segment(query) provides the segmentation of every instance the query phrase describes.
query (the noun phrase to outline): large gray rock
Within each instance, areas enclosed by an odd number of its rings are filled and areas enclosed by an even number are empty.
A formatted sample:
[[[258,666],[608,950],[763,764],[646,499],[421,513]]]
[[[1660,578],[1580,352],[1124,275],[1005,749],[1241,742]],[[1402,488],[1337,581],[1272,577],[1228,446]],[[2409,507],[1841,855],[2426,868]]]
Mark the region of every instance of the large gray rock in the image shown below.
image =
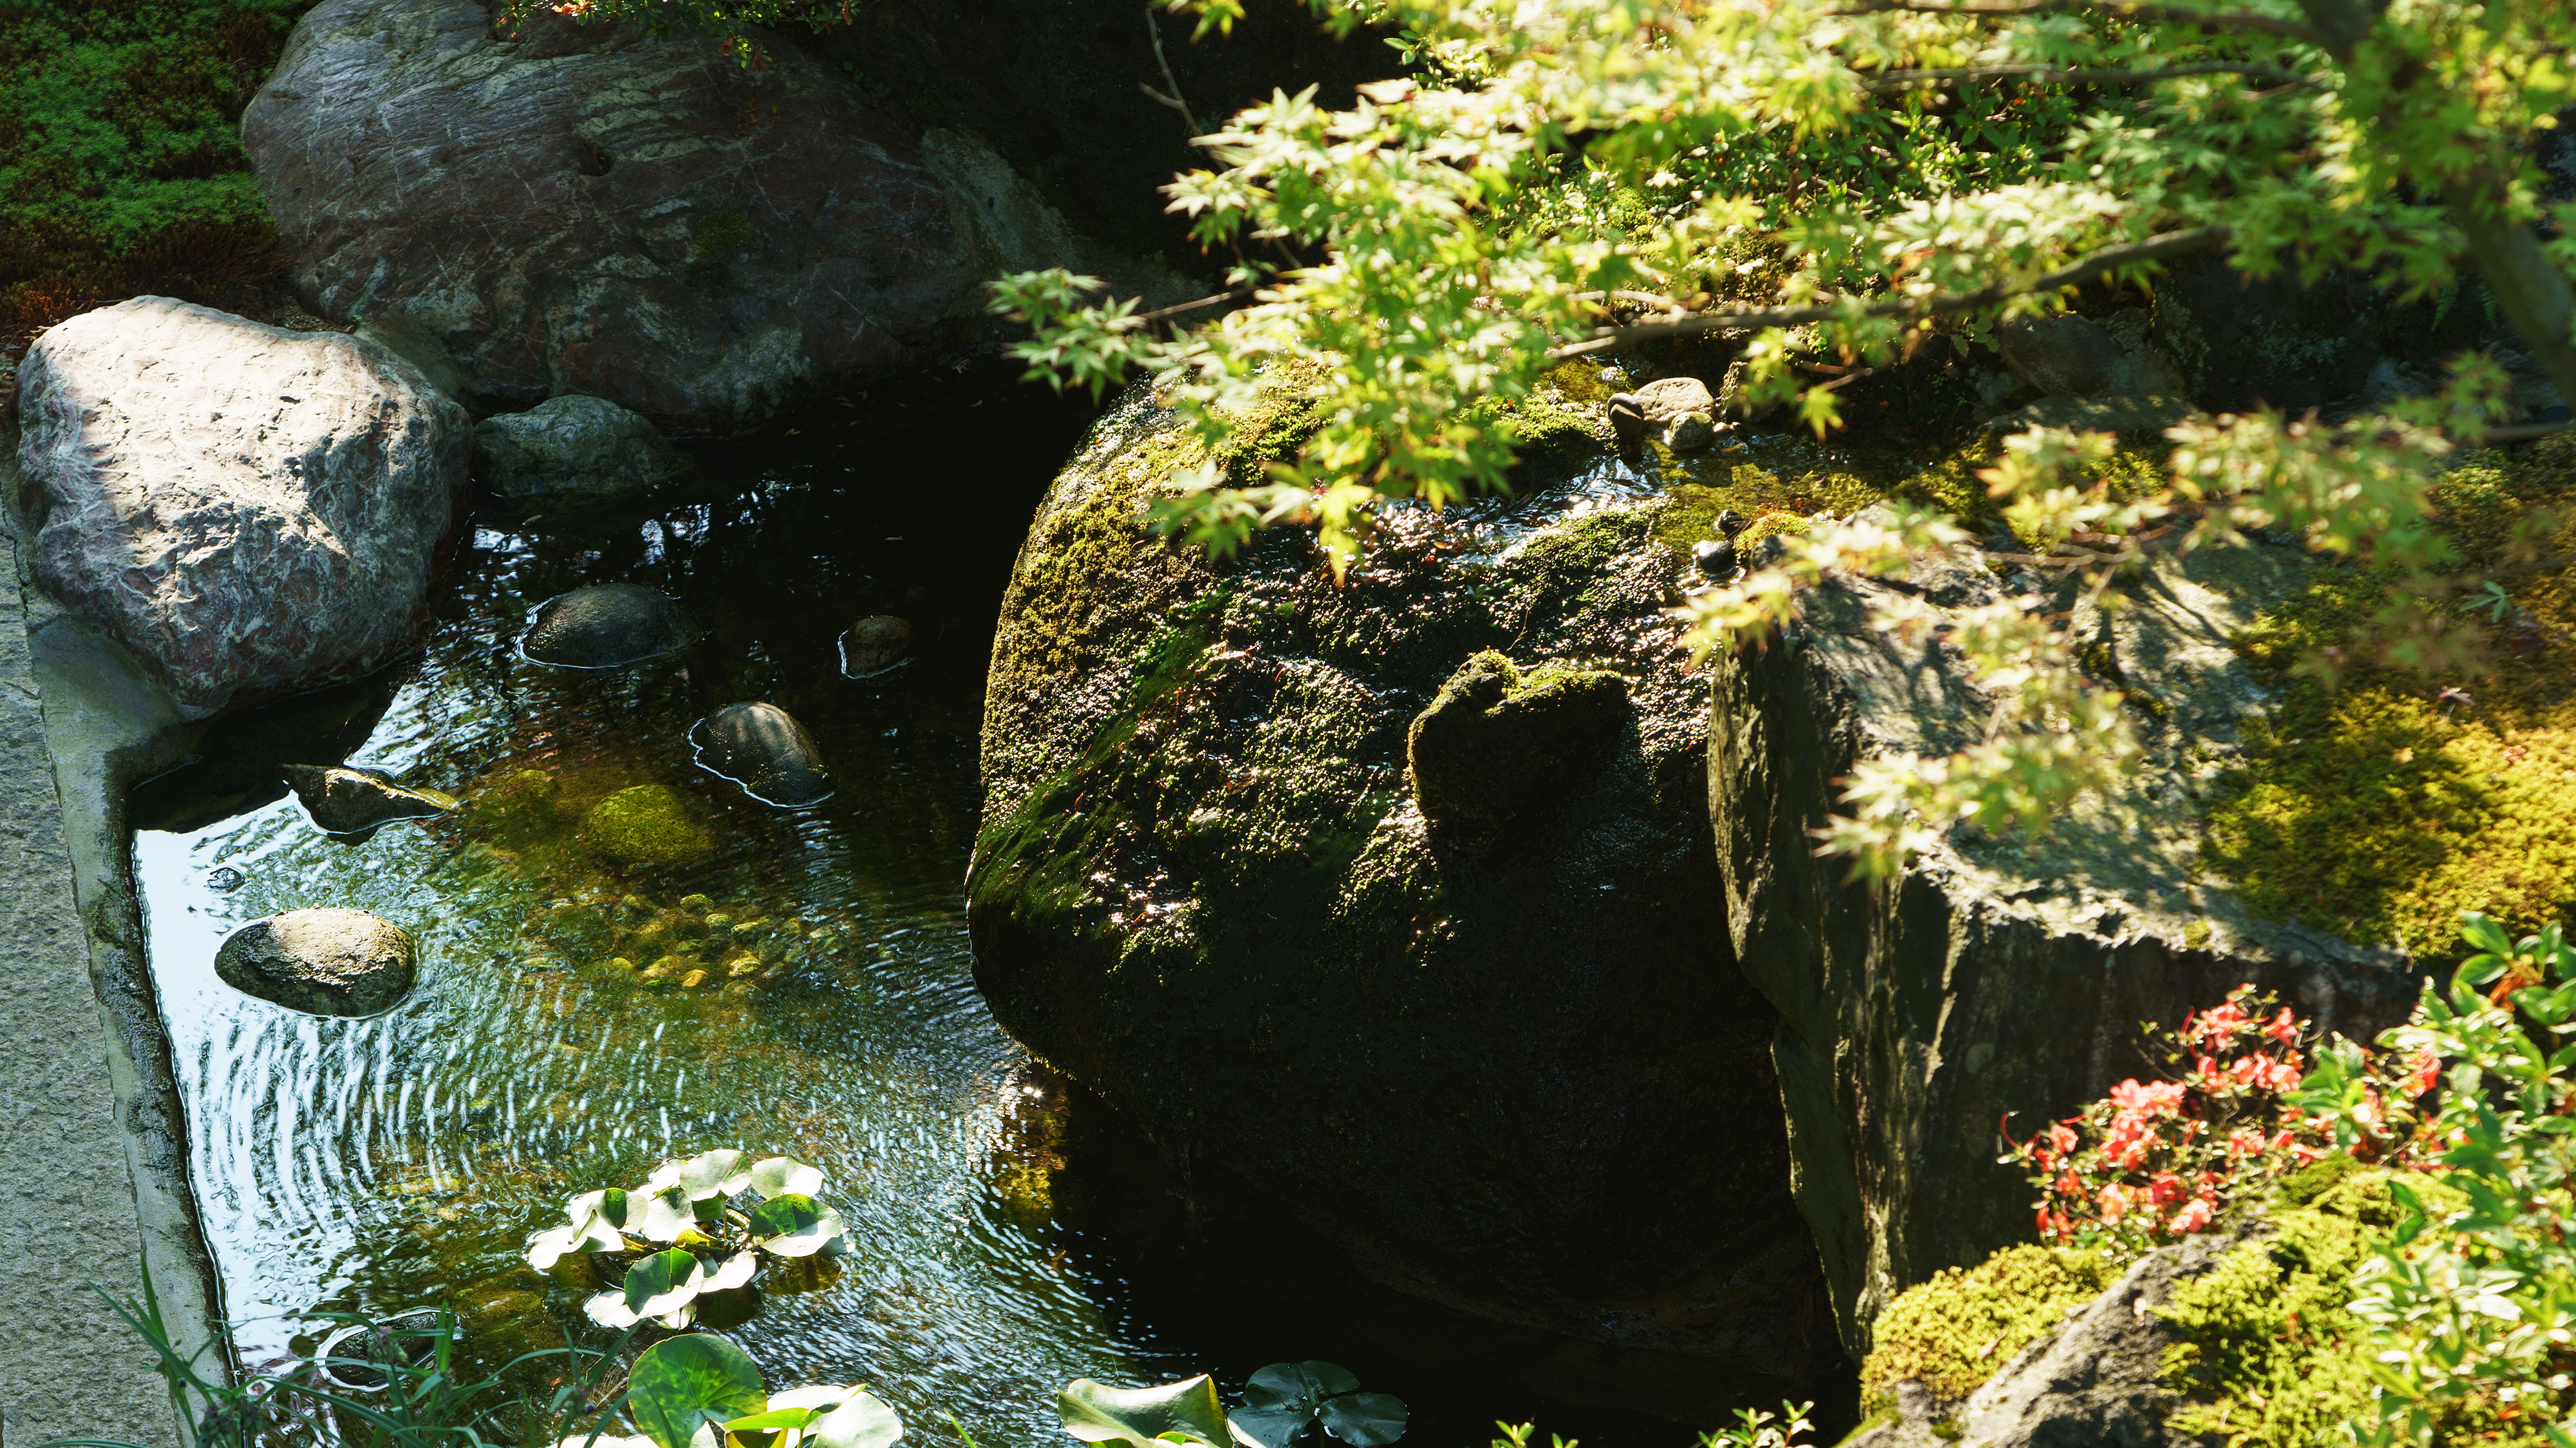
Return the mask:
[[[457,524],[471,440],[464,412],[383,348],[339,333],[287,331],[167,298],[141,297],[82,315],[44,332],[19,369],[21,486],[30,492],[36,579],[51,595],[151,666],[187,718],[360,675],[392,661],[425,622],[427,589],[440,546]]]
[[[391,1009],[407,995],[416,978],[417,950],[408,934],[398,926],[367,912],[338,906],[294,910],[252,922],[227,937],[214,962],[220,978],[240,991],[296,1011],[325,1016],[366,1017]]]
[[[1307,1219],[1378,1281],[1459,1310],[1586,1344],[1670,1352],[1653,1380],[1694,1400],[1635,1405],[1705,1417],[1732,1401],[1809,1390],[1842,1367],[1823,1314],[1811,1240],[1794,1210],[1768,1045],[1773,1016],[1734,968],[1705,820],[1705,688],[1662,610],[1691,567],[1666,510],[1578,432],[1557,471],[1523,475],[1512,499],[1389,513],[1369,562],[1337,587],[1306,534],[1280,530],[1221,565],[1155,538],[1135,510],[1202,456],[1185,427],[1140,392],[1103,420],[1042,503],[1003,606],[984,724],[985,807],[968,893],[978,983],[1008,1030],[1208,1172],[1223,1166]]]
[[[638,499],[693,468],[693,461],[667,441],[648,419],[599,397],[557,396],[527,411],[488,418],[475,427],[474,468],[476,478],[506,506],[521,511],[570,512]]]
[[[649,36],[636,24],[581,24],[538,6],[514,39],[496,39],[491,13],[474,0],[326,0],[299,21],[274,73],[243,114],[242,137],[306,303],[330,318],[358,318],[453,358],[477,407],[524,408],[561,393],[601,397],[680,431],[738,432],[795,401],[921,363],[951,346],[993,344],[982,283],[999,270],[1058,264],[1113,277],[1127,291],[1175,301],[1189,284],[1092,250],[989,149],[967,134],[916,135],[866,104],[851,81],[784,38],[754,30],[768,63],[748,68],[704,34]]]
[[[2162,1359],[2180,1338],[2158,1313],[2180,1285],[2209,1272],[2237,1246],[2269,1230],[2256,1218],[2236,1232],[2211,1232],[2159,1250],[2141,1259],[2110,1288],[2002,1366],[1962,1404],[1937,1403],[1915,1383],[1900,1387],[1897,1418],[1852,1440],[1848,1448],[2182,1448],[2203,1440],[2168,1430],[2165,1419],[2183,1397],[2162,1384]]]
[[[2080,803],[2043,839],[1953,833],[1886,886],[1847,882],[1842,862],[1815,858],[1808,833],[1841,807],[1836,783],[1861,757],[1902,753],[1942,756],[1981,737],[1993,705],[1969,685],[1954,651],[1867,628],[1864,607],[1885,585],[1837,582],[1807,595],[1802,622],[1767,648],[1715,658],[1709,793],[1734,941],[1746,974],[1781,1014],[1775,1053],[1797,1166],[1797,1201],[1816,1231],[1846,1347],[1861,1356],[1874,1314],[1901,1289],[2029,1235],[2028,1189],[2013,1167],[1997,1164],[1997,1122],[2063,1118],[2141,1069],[2139,1022],[2175,1024],[2248,980],[2276,990],[2324,1027],[2364,1039],[2406,1014],[2419,979],[2408,961],[2249,917],[2232,893],[2197,867],[2201,799],[2238,753],[2240,725],[2272,700],[2229,641],[2262,605],[2299,585],[2309,564],[2297,550],[2252,544],[2157,558],[2117,612],[2082,611],[2070,623],[2091,671],[2129,693],[2148,755],[2129,789]],[[1974,556],[1918,569],[1910,586],[1940,609],[1998,599],[2005,586]]]

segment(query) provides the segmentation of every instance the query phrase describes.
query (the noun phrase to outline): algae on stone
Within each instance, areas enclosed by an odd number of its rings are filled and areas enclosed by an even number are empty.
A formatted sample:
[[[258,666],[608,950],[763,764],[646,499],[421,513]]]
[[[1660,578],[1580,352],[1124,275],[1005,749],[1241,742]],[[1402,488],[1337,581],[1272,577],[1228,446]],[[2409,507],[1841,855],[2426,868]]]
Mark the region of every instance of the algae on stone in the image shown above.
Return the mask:
[[[1899,1383],[1920,1382],[1938,1403],[1962,1402],[2001,1366],[2111,1284],[2121,1270],[2098,1252],[2026,1244],[2003,1249],[1972,1268],[1948,1267],[1894,1299],[1877,1320],[1873,1348],[1862,1367],[1861,1405],[1865,1415],[1893,1408]]]
[[[686,799],[665,785],[635,785],[612,794],[592,807],[585,819],[585,838],[594,850],[613,860],[630,865],[667,866],[695,863],[711,856],[716,848],[713,836],[696,818]]]

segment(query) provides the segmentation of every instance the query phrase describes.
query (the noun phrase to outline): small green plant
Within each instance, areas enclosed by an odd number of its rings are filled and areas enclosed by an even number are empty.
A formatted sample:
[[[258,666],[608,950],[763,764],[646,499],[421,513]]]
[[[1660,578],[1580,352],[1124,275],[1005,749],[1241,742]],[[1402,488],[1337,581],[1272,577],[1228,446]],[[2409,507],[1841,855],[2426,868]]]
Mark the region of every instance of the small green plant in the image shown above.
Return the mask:
[[[888,1448],[904,1435],[899,1415],[861,1386],[817,1385],[767,1395],[758,1366],[739,1348],[719,1336],[692,1334],[657,1343],[639,1355],[629,1373],[625,1404],[639,1436],[606,1436],[595,1423],[588,1434],[563,1438],[555,1448],[689,1448],[702,1429],[727,1448],[796,1448],[808,1442],[818,1448]]]
[[[675,1331],[695,1321],[698,1297],[748,1286],[767,1256],[799,1258],[848,1250],[847,1227],[838,1211],[813,1199],[823,1181],[821,1170],[781,1155],[753,1163],[746,1152],[723,1148],[685,1160],[665,1161],[639,1189],[585,1192],[566,1203],[567,1224],[532,1234],[525,1254],[529,1264],[542,1272],[576,1250],[633,1256],[620,1287],[594,1296],[586,1305],[587,1315],[604,1326],[622,1329],[649,1319]],[[748,1191],[758,1203],[738,1208],[733,1199]]]
[[[1809,1416],[1814,1406],[1813,1402],[1798,1404],[1783,1400],[1781,1414],[1750,1408],[1736,1410],[1737,1424],[1700,1435],[1702,1448],[1799,1448],[1799,1440],[1813,1429]]]
[[[486,1377],[474,1378],[459,1365],[457,1317],[441,1308],[418,1326],[353,1314],[312,1315],[350,1328],[333,1339],[350,1347],[231,1384],[210,1380],[203,1371],[221,1351],[221,1336],[184,1355],[176,1348],[147,1274],[142,1303],[109,1304],[151,1350],[179,1421],[188,1425],[199,1448],[480,1448],[490,1445],[543,1443],[587,1425],[594,1431],[620,1401],[612,1385],[626,1339],[602,1350],[572,1345],[520,1355]],[[57,1439],[38,1448],[139,1448],[120,1439]]]

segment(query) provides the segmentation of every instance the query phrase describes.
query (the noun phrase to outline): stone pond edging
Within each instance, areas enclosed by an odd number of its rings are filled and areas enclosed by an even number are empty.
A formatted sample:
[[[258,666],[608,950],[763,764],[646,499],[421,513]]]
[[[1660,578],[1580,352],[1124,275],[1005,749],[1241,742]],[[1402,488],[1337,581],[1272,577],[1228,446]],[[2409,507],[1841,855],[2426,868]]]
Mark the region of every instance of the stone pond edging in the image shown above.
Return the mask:
[[[163,764],[158,751],[176,714],[167,696],[116,649],[28,584],[27,557],[13,517],[0,549],[0,934],[10,958],[0,977],[0,1042],[10,1065],[0,1076],[0,1245],[22,1269],[0,1275],[0,1434],[20,1445],[69,1435],[171,1445],[183,1438],[147,1349],[100,1296],[139,1301],[147,1273],[175,1347],[187,1354],[208,1344],[220,1297],[187,1177],[187,1135],[149,971],[124,806],[127,785]],[[16,438],[0,438],[0,496],[17,496]],[[214,1381],[225,1371],[219,1354],[205,1354],[199,1372]]]

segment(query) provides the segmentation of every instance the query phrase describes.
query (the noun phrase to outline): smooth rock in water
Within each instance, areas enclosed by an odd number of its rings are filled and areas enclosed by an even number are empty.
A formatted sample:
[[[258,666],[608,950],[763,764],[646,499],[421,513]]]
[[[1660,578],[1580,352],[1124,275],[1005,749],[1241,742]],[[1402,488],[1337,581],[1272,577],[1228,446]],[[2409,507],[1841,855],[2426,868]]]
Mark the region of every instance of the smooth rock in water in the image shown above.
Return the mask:
[[[808,731],[783,709],[764,701],[731,705],[693,726],[690,735],[697,764],[708,771],[737,784],[756,800],[787,808],[805,808],[828,800],[834,791],[818,745]]]
[[[1705,383],[1694,377],[1667,377],[1639,387],[1635,394],[1647,431],[1677,453],[1704,449],[1713,443],[1716,400]]]
[[[231,934],[219,949],[215,964],[219,978],[242,992],[297,1011],[324,1016],[364,1017],[378,1014],[398,1004],[411,989],[417,974],[417,952],[411,937],[397,925],[364,911],[337,906],[290,911],[252,922]]]
[[[317,826],[330,835],[362,835],[390,822],[435,817],[457,808],[459,801],[443,792],[405,787],[380,771],[339,766],[285,765],[279,770]]]
[[[521,645],[522,655],[537,663],[569,668],[600,669],[627,667],[677,652],[693,641],[697,634],[677,600],[652,588],[631,584],[609,584],[579,588],[541,604]]]
[[[849,678],[864,678],[890,670],[907,660],[913,637],[911,625],[900,617],[872,616],[862,619],[841,637],[839,646],[843,672]]]
[[[602,398],[565,394],[527,411],[488,418],[475,428],[474,475],[505,504],[519,511],[573,512],[633,500],[693,469],[694,462],[665,439],[648,419]]]
[[[1606,409],[1618,450],[1623,457],[1634,457],[1648,433],[1642,406],[1633,394],[1619,393],[1607,398]]]
[[[706,859],[716,851],[714,837],[696,818],[684,796],[664,785],[637,785],[613,793],[592,807],[585,818],[585,839],[595,851],[614,861],[630,865],[669,866],[690,864]]]
[[[469,376],[476,405],[520,409],[565,392],[605,398],[679,431],[742,432],[789,404],[913,365],[953,343],[990,341],[981,283],[995,271],[1106,262],[987,150],[997,177],[975,174],[873,107],[849,79],[788,38],[750,27],[766,64],[743,66],[714,34],[650,35],[637,23],[582,23],[540,5],[504,40],[480,0],[326,0],[298,21],[275,70],[242,114],[241,137],[304,302],[328,318],[356,318],[428,338]]]
[[[1627,715],[1626,683],[1617,673],[1552,666],[1523,671],[1502,654],[1489,650],[1473,656],[1445,683],[1434,702],[1410,723],[1406,754],[1416,799],[1425,818],[1438,825],[1469,831],[1497,831],[1564,792],[1565,781],[1604,749]]]
[[[33,497],[34,576],[44,590],[148,664],[189,718],[362,675],[393,660],[422,626],[436,550],[458,522],[471,436],[463,411],[385,349],[336,332],[294,333],[169,298],[137,297],[49,328],[30,349],[19,372],[21,487]]]

